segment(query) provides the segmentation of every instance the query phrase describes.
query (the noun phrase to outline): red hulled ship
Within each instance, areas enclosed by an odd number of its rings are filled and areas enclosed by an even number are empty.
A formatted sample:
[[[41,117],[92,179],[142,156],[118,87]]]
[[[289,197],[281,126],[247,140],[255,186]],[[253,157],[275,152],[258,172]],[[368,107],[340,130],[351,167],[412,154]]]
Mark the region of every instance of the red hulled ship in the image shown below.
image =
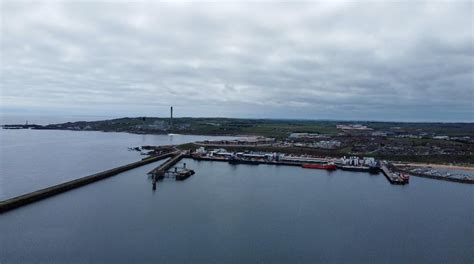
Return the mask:
[[[310,164],[302,164],[302,168],[317,169],[334,170],[337,168],[335,164],[325,163],[327,164],[319,164],[314,163]]]

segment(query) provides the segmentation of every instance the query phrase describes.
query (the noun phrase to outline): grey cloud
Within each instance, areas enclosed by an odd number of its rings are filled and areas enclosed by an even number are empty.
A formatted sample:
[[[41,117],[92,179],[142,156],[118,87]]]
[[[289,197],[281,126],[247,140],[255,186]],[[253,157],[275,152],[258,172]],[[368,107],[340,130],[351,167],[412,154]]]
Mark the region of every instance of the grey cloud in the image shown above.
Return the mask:
[[[367,2],[339,3],[322,2],[312,3],[203,3],[111,2],[67,1],[33,2],[8,0],[2,2],[1,47],[2,58],[1,109],[35,108],[42,109],[72,109],[80,114],[98,114],[104,111],[117,115],[160,115],[168,105],[176,105],[184,116],[218,115],[250,117],[344,119],[473,121],[473,51],[472,2],[371,3]]]

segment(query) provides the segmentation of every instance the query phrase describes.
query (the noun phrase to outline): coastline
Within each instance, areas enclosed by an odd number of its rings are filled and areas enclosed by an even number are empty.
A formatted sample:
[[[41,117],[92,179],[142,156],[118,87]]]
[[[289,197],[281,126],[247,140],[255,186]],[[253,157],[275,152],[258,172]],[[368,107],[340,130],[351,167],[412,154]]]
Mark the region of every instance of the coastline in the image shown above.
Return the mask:
[[[336,150],[314,149],[302,147],[291,147],[275,146],[271,144],[247,145],[221,145],[205,144],[197,142],[191,142],[184,144],[177,144],[178,149],[181,145],[193,144],[196,146],[210,147],[238,148],[249,148],[255,150],[267,151],[269,147],[273,151],[279,151],[292,153],[294,150],[296,154],[302,151],[315,152],[321,152],[315,154],[325,156],[340,157],[346,155],[360,155],[364,156],[366,154],[360,153],[346,153]],[[155,133],[151,131],[118,130],[102,130],[98,129],[84,130],[68,129],[49,128],[45,129],[31,129],[34,130],[43,131],[47,130],[62,131],[85,132],[119,133],[125,133],[133,135],[148,135],[177,136],[201,136],[235,138],[257,136],[256,134],[248,134],[230,133],[218,134],[212,133],[208,134],[204,133],[178,133],[174,134],[166,133]],[[449,165],[441,163],[424,162],[420,163],[415,162],[408,159],[404,162],[399,159],[396,159],[384,158],[389,160],[396,166],[429,167],[441,169],[446,169],[474,171],[474,164],[458,165]],[[3,130],[11,130],[1,127],[0,127]],[[382,157],[377,157],[380,159],[385,159]]]
[[[426,163],[394,163],[395,166],[402,166],[421,167],[429,167],[441,169],[463,170],[470,171],[474,171],[474,165],[471,166],[467,165],[448,165],[444,164]]]

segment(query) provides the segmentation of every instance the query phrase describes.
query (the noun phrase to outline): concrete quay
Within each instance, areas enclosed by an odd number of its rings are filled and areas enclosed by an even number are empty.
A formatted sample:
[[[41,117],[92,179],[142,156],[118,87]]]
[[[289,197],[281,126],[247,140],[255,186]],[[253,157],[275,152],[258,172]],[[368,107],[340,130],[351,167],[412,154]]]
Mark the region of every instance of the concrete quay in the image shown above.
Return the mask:
[[[393,184],[401,185],[408,184],[408,180],[404,179],[398,174],[396,174],[389,170],[387,166],[384,164],[381,165],[381,170],[382,172],[390,183]]]

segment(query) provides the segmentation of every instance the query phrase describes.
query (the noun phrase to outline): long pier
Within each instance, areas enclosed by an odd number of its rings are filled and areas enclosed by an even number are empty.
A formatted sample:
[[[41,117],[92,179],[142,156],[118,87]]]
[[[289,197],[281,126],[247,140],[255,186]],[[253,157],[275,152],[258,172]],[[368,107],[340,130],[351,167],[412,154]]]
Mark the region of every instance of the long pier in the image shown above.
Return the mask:
[[[125,165],[77,179],[56,185],[43,189],[19,196],[6,200],[0,202],[0,214],[13,209],[38,201],[64,192],[107,178],[132,169],[176,155],[176,152],[172,152],[161,155],[143,159],[143,160]]]

